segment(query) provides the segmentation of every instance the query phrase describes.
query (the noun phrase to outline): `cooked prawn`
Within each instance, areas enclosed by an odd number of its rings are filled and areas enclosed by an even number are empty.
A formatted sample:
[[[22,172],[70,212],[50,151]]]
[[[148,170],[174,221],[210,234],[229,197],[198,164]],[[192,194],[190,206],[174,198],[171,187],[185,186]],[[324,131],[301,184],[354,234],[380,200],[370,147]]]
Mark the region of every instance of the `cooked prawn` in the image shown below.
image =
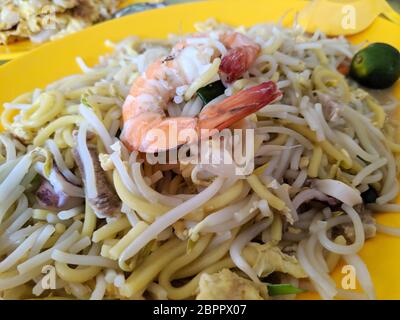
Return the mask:
[[[281,97],[281,93],[273,82],[267,82],[237,93],[221,102],[207,107],[196,117],[180,117],[168,118],[164,111],[176,93],[177,88],[189,85],[221,54],[211,46],[200,42],[189,43],[183,40],[173,48],[170,55],[156,61],[148,67],[144,74],[135,80],[123,106],[123,115],[124,125],[122,135],[122,140],[130,150],[151,153],[168,150],[183,144],[195,142],[198,137],[205,138],[211,133],[204,133],[205,129],[212,129],[221,130],[231,125]],[[228,50],[222,58],[219,70],[220,78],[229,83],[239,79],[254,63],[260,51],[259,45],[249,38],[236,32],[221,34],[218,39]]]

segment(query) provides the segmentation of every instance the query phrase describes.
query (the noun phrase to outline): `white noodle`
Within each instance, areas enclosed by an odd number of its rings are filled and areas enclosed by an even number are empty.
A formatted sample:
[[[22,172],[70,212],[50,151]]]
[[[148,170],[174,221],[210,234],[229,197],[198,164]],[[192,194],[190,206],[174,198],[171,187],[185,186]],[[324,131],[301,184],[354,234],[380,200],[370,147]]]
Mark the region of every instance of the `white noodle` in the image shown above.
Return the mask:
[[[46,144],[53,156],[58,169],[59,169],[63,176],[70,182],[74,184],[79,185],[81,184],[81,180],[68,169],[57,145],[54,141],[55,140],[48,139],[50,140],[47,140]]]
[[[378,232],[394,236],[399,237],[400,237],[400,228],[391,227],[387,226],[378,223],[376,224],[377,230]]]
[[[67,220],[72,218],[78,215],[79,214],[84,212],[84,207],[82,206],[74,208],[68,210],[60,211],[57,215],[60,220]]]
[[[55,227],[51,225],[46,225],[41,231],[36,240],[29,253],[28,258],[35,256],[40,253],[41,250],[45,244],[55,231]]]
[[[376,295],[372,280],[365,264],[359,256],[355,254],[350,254],[352,255],[345,255],[344,258],[347,264],[352,265],[356,270],[356,272],[357,278],[360,283],[360,284],[366,293],[369,299],[374,300],[376,299]]]
[[[82,122],[79,128],[77,142],[77,147],[82,164],[84,168],[85,182],[85,190],[87,195],[89,199],[93,199],[97,197],[97,189],[96,180],[93,161],[89,152],[86,141],[87,137],[87,124],[84,122]]]
[[[80,252],[90,246],[92,242],[91,243],[91,239],[87,236],[81,239],[73,244],[68,250],[69,253],[76,254]]]
[[[147,243],[156,238],[158,234],[177,221],[192,211],[204,204],[216,194],[223,185],[224,179],[219,177],[208,187],[204,190],[189,200],[176,207],[163,215],[154,222],[129,245],[120,256],[121,261],[125,261],[139,252]]]
[[[107,286],[106,282],[102,273],[101,273],[96,276],[96,284],[95,288],[92,293],[90,297],[90,300],[102,300],[105,294],[106,290],[106,286]]]
[[[353,244],[349,245],[341,245],[337,244],[329,239],[326,234],[327,230],[333,226],[329,219],[328,222],[324,224],[324,228],[318,232],[318,237],[322,246],[323,246],[328,250],[335,253],[340,254],[355,254],[363,247],[365,239],[364,227],[359,215],[354,209],[344,203],[341,208],[347,213],[351,220],[354,226],[355,240]]]
[[[354,178],[352,182],[352,186],[355,187],[357,186],[364,181],[365,177],[366,178],[375,171],[384,166],[387,164],[387,159],[379,159],[369,165],[365,167],[360,171],[358,173]]]
[[[164,195],[156,191],[149,186],[148,186],[143,177],[141,173],[141,166],[138,162],[132,165],[132,174],[136,185],[140,192],[149,202],[154,203],[158,202],[165,205],[170,206],[177,206],[182,203],[182,200],[174,197]]]
[[[25,190],[25,188],[24,187],[19,185],[13,190],[12,191],[11,195],[0,204],[0,222],[3,220],[4,216],[8,210],[18,199],[21,196]]]
[[[20,274],[13,276],[5,278],[0,278],[0,290],[5,290],[17,287],[31,280],[42,273],[40,268],[36,268],[32,270],[30,271],[32,272]]]
[[[41,230],[40,228],[39,230],[37,230],[33,233],[14,251],[10,254],[3,260],[0,263],[0,272],[4,272],[11,268],[13,266],[31,249],[35,242]]]
[[[91,266],[97,266],[107,268],[111,268],[118,269],[118,264],[114,261],[110,260],[110,259],[99,256],[79,255],[67,253],[62,251],[58,249],[54,249],[51,254],[51,258],[56,261],[64,263],[76,265]]]
[[[230,256],[236,266],[250,277],[250,279],[256,283],[261,283],[255,271],[241,255],[242,250],[248,242],[249,242],[268,227],[272,223],[272,219],[269,219],[269,221],[259,222],[240,233],[237,238],[233,242],[229,252],[230,252]]]
[[[264,132],[271,133],[279,133],[286,134],[294,138],[301,144],[306,148],[309,150],[313,150],[313,146],[311,142],[303,136],[296,132],[288,128],[282,127],[263,127],[261,128],[257,128],[257,133],[266,133]]]
[[[298,259],[302,267],[307,274],[314,283],[319,283],[317,288],[319,292],[323,298],[332,299],[336,296],[337,292],[335,286],[323,276],[313,267],[308,258],[305,249],[306,241],[304,240],[299,243],[297,254]]]
[[[22,180],[27,173],[32,163],[32,157],[29,153],[20,159],[18,163],[13,169],[4,181],[0,184],[0,203],[3,203],[15,190]]]
[[[110,155],[110,158],[114,164],[115,168],[116,168],[121,179],[127,189],[131,192],[136,193],[134,194],[139,194],[139,192],[137,188],[129,174],[124,164],[121,159],[120,155],[116,152],[115,152]]]
[[[15,210],[15,211],[11,217],[1,225],[5,227],[0,231],[5,231],[5,234],[8,235],[13,236],[9,234],[11,234],[19,229],[32,217],[33,211],[31,208],[26,208],[25,211],[21,212],[19,210]]]
[[[230,220],[233,218],[233,214],[238,211],[245,206],[246,206],[245,201],[241,201],[240,203],[229,206],[223,209],[217,211],[209,215],[195,226],[192,230],[193,233],[198,233],[201,231],[207,232],[207,227],[212,227],[212,226],[220,224]]]
[[[81,114],[86,120],[90,125],[94,129],[101,139],[105,148],[106,148],[107,152],[112,153],[111,146],[114,142],[107,130],[102,121],[100,121],[94,112],[89,108],[82,104],[80,104],[79,109],[79,110]]]
[[[16,159],[16,150],[15,145],[11,139],[4,135],[0,135],[0,139],[1,143],[5,146],[6,152],[6,160],[7,162],[12,161]]]
[[[74,233],[65,240],[57,244],[57,242],[54,246],[27,260],[17,266],[18,271],[22,274],[27,273],[33,270],[38,267],[42,266],[51,260],[51,256],[54,250],[65,250],[69,248],[79,237],[79,233],[75,231]]]

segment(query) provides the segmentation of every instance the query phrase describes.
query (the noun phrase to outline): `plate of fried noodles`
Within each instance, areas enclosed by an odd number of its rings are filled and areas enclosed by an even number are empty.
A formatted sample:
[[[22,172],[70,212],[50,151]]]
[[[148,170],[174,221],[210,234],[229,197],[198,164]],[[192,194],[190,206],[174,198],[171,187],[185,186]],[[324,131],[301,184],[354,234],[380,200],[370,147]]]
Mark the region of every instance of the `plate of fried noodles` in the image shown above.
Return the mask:
[[[397,273],[400,265],[399,172],[400,139],[398,129],[400,53],[399,27],[379,17],[368,30],[351,37],[330,37],[319,31],[307,34],[298,23],[295,14],[307,4],[302,1],[227,1],[223,0],[173,6],[112,20],[44,45],[25,56],[0,66],[0,102],[2,106],[0,142],[0,299],[178,300],[191,299],[223,300],[342,299],[400,299],[400,278]]]

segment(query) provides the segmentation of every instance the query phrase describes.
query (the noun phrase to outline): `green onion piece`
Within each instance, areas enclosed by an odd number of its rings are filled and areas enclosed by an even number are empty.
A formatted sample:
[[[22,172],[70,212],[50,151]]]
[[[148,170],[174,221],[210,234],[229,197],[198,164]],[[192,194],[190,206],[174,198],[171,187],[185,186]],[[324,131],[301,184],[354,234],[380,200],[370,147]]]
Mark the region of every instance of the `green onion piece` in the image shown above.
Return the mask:
[[[207,104],[211,101],[224,93],[226,89],[221,80],[214,82],[204,87],[199,89],[197,92],[198,95],[201,99],[205,105]]]
[[[290,284],[267,284],[268,290],[269,295],[272,296],[286,295],[293,294],[297,294],[305,292],[306,290],[298,288]]]

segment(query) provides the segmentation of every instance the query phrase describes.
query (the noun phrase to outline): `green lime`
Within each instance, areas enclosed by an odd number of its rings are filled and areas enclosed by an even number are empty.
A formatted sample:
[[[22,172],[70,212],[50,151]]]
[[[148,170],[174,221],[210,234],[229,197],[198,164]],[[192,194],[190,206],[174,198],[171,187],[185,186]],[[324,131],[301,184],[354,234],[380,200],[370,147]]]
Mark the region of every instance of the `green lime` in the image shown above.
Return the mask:
[[[383,89],[391,87],[400,77],[400,54],[398,50],[390,45],[383,43],[374,43],[359,51],[353,58],[350,69],[350,76],[359,83],[364,86],[375,89]]]

